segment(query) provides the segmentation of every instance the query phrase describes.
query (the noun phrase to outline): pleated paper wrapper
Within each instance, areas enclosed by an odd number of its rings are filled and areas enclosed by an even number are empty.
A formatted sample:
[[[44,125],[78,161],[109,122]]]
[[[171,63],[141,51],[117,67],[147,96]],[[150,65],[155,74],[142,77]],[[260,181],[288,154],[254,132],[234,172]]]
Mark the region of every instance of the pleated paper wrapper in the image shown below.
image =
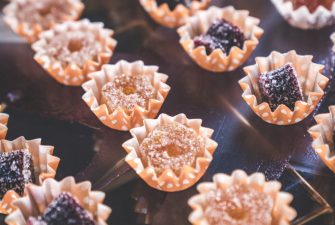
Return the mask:
[[[41,145],[41,139],[27,140],[23,137],[20,137],[12,141],[0,140],[0,152],[11,152],[16,150],[20,150],[27,149],[32,156],[33,166],[34,164],[34,169],[35,175],[34,173],[35,181],[40,185],[45,179],[50,178],[54,178],[56,174],[56,171],[60,161],[59,157],[53,156],[54,146]],[[12,205],[12,201],[19,197],[17,193],[11,190],[6,193],[3,198],[0,202],[0,212],[4,214],[8,214],[8,213],[12,212],[15,207]]]
[[[329,106],[329,113],[319,114],[314,117],[318,125],[311,127],[308,131],[313,139],[312,146],[316,152],[328,168],[335,173],[335,165],[334,144],[333,139],[335,124],[335,106]]]
[[[43,25],[39,23],[32,23],[18,19],[17,14],[21,13],[23,12],[19,9],[26,4],[35,4],[39,6],[41,5],[41,1],[23,0],[13,0],[3,9],[4,15],[4,20],[14,32],[23,37],[30,43],[35,42],[38,38],[40,33],[53,27],[57,24],[68,21],[74,21],[78,19],[81,15],[84,9],[84,4],[79,0],[56,0],[67,6],[68,14],[64,11],[58,10],[51,11],[50,13],[57,13],[60,18],[56,21],[51,21],[50,18],[43,18],[44,22],[48,21],[48,27],[41,26]],[[41,15],[36,7],[36,14]],[[26,15],[29,16],[37,16],[35,15]]]
[[[105,193],[98,191],[91,191],[91,183],[87,181],[86,182],[76,183],[73,177],[67,177],[60,181],[59,182],[51,178],[47,179],[39,186],[31,184],[27,185],[25,192],[27,196],[17,199],[13,204],[18,208],[6,217],[5,222],[10,225],[26,225],[26,220],[30,217],[37,217],[42,215],[49,204],[63,192],[71,194],[86,211],[90,214],[97,225],[107,225],[106,221],[111,213],[111,209],[103,203],[105,197]]]
[[[211,139],[213,133],[213,129],[206,128],[201,126],[203,120],[199,119],[188,119],[183,113],[172,117],[162,113],[157,119],[148,119],[144,121],[144,126],[132,129],[131,132],[133,138],[127,141],[122,145],[128,154],[125,159],[125,160],[147,184],[156,189],[168,192],[174,192],[184,190],[192,186],[203,176],[207,169],[213,158],[212,155],[217,147],[217,143]],[[195,167],[189,166],[185,166],[182,168],[179,177],[174,173],[172,169],[166,169],[158,176],[154,167],[150,166],[145,167],[137,153],[140,145],[143,140],[154,128],[160,124],[167,124],[173,122],[180,123],[192,129],[205,140],[205,148],[204,155],[197,158]]]
[[[104,28],[104,24],[100,22],[91,22],[86,19],[82,20],[73,22],[68,22],[57,25],[52,29],[41,33],[39,40],[32,45],[32,47],[36,53],[34,58],[55,80],[64,85],[73,86],[79,86],[88,79],[87,74],[100,70],[102,65],[108,63],[112,56],[117,43],[112,37],[115,31]],[[78,65],[75,63],[62,63],[58,58],[48,54],[47,49],[50,48],[49,43],[56,35],[70,33],[73,31],[77,31],[85,33],[91,32],[95,34],[96,41],[101,43],[102,48],[101,52],[98,52],[96,56],[82,63],[82,65]]]
[[[158,23],[162,25],[167,27],[174,28],[178,27],[182,25],[186,22],[186,19],[199,10],[204,9],[210,4],[211,0],[202,0],[198,1],[192,0],[190,8],[187,7],[180,3],[172,10],[169,7],[166,3],[159,5],[156,0],[140,0],[140,2],[143,7],[154,20]]]
[[[157,66],[146,66],[142,61],[128,62],[123,60],[113,65],[104,65],[101,71],[96,72],[89,75],[91,79],[82,85],[85,92],[82,98],[85,101],[92,111],[103,124],[113,129],[124,131],[128,131],[132,128],[144,125],[143,124],[143,120],[149,118],[155,118],[163,104],[170,90],[170,86],[166,84],[168,78],[167,74],[159,73]],[[128,74],[136,76],[139,75],[148,77],[152,84],[156,92],[156,97],[152,99],[149,99],[148,107],[144,108],[137,105],[129,116],[121,107],[117,108],[112,111],[108,109],[107,105],[102,103],[101,98],[101,91],[104,85],[110,81],[116,75],[121,75],[124,74]]]
[[[295,27],[302,29],[318,29],[334,24],[335,20],[335,4],[334,2],[330,10],[321,5],[315,11],[311,13],[307,7],[308,6],[302,6],[295,10],[291,1],[279,0],[271,0],[274,5],[278,11],[289,24]]]
[[[200,67],[213,72],[221,72],[234,70],[240,66],[246,61],[257,46],[264,31],[258,25],[260,21],[259,19],[249,16],[249,11],[245,10],[236,10],[234,7],[230,6],[223,8],[213,6],[205,11],[200,11],[190,18],[185,25],[179,28],[178,31],[180,38],[180,43],[186,52]],[[232,47],[228,55],[218,48],[208,55],[204,46],[199,46],[195,48],[193,39],[197,36],[206,33],[210,26],[217,20],[221,20],[222,18],[234,25],[238,26],[240,30],[244,33],[246,39],[242,49],[236,46]]]
[[[200,183],[197,187],[199,194],[194,196],[189,199],[188,203],[193,210],[189,217],[189,221],[194,225],[210,225],[210,223],[208,222],[204,213],[205,200],[205,196],[208,192],[212,191],[221,190],[225,190],[233,186],[238,185],[246,185],[267,195],[271,197],[274,203],[272,213],[272,225],[289,225],[292,220],[296,217],[297,213],[290,205],[293,199],[292,195],[288,193],[280,191],[281,187],[280,183],[276,181],[265,181],[265,176],[261,173],[255,173],[249,176],[245,172],[240,170],[235,170],[231,176],[224,174],[216,174],[213,178],[213,182]]]
[[[0,139],[4,139],[6,136],[8,130],[7,125],[9,117],[9,115],[4,113],[0,113]]]
[[[329,79],[322,74],[324,66],[319,64],[312,63],[312,56],[308,55],[303,56],[299,55],[294,51],[291,51],[283,54],[275,51],[267,57],[256,57],[256,64],[251,66],[245,67],[244,70],[247,75],[238,82],[243,90],[242,97],[255,113],[265,121],[268,123],[278,125],[289,125],[297,123],[306,118],[315,108],[320,101],[324,94],[324,90],[328,83]],[[278,106],[275,111],[271,110],[267,102],[262,102],[258,83],[260,74],[263,73],[278,69],[286,64],[291,62],[297,73],[298,82],[299,82],[302,89],[302,93],[304,97],[304,101],[297,101],[293,111],[283,104]]]

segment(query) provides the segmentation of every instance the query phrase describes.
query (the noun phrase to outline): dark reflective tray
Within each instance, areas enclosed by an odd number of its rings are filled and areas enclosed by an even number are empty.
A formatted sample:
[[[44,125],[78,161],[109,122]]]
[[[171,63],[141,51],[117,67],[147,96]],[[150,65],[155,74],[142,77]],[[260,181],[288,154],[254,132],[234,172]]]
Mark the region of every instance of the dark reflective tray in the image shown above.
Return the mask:
[[[173,115],[183,112],[191,118],[202,118],[205,126],[215,129],[214,138],[219,144],[213,162],[202,180],[210,180],[213,174],[219,172],[229,173],[238,168],[251,172],[260,171],[265,173],[268,179],[278,179],[283,182],[283,188],[295,195],[294,205],[299,213],[298,224],[311,214],[318,218],[307,224],[334,224],[333,214],[328,213],[335,204],[333,192],[335,185],[335,176],[322,163],[311,147],[311,139],[306,130],[315,123],[312,116],[294,126],[276,126],[267,124],[255,115],[241,98],[241,90],[237,82],[244,74],[241,68],[233,72],[214,74],[201,69],[189,58],[178,43],[178,36],[175,30],[162,27],[152,22],[136,0],[87,0],[84,16],[94,21],[103,21],[107,27],[114,29],[119,43],[111,64],[123,59],[130,61],[141,59],[146,63],[160,66],[160,71],[170,75],[168,82],[172,89],[161,111]],[[83,89],[62,86],[49,77],[33,59],[33,53],[30,46],[10,31],[0,19],[0,102],[7,105],[6,111],[10,116],[8,140],[23,135],[29,138],[42,138],[44,144],[55,145],[55,154],[62,159],[57,175],[58,179],[72,174],[79,180],[91,180],[95,187],[107,191],[106,203],[114,209],[108,224],[119,225],[151,222],[155,225],[186,225],[190,209],[187,205],[188,198],[196,193],[195,187],[182,192],[165,194],[147,187],[122,160],[126,154],[120,145],[130,137],[130,133],[110,130],[99,122],[81,99]],[[254,64],[254,56],[266,56],[273,50],[285,52],[294,48],[299,54],[313,54],[315,62],[327,64],[326,75],[331,78],[335,58],[331,52],[332,45],[329,36],[335,28],[330,27],[317,31],[303,31],[290,27],[280,16],[269,0],[217,0],[212,3],[219,6],[234,5],[237,9],[249,9],[252,15],[261,18],[261,26],[265,31],[260,44],[252,56],[245,65]],[[326,96],[315,113],[326,112],[328,106],[335,103],[334,83],[331,79]],[[301,174],[312,186],[308,186],[293,168]],[[0,0],[0,6],[6,5],[6,1]]]

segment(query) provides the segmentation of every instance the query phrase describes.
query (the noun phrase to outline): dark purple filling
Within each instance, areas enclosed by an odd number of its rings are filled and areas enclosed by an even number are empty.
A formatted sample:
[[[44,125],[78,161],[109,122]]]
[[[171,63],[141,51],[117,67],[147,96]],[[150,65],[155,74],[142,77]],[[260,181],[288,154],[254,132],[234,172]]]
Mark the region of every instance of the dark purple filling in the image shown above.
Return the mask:
[[[12,190],[16,191],[19,195],[23,194],[26,183],[32,183],[35,181],[34,176],[34,169],[31,155],[28,150],[16,150],[18,151],[6,152],[1,152],[0,155],[0,200],[7,191]]]
[[[282,67],[272,71],[261,74],[259,78],[259,87],[261,96],[263,102],[268,102],[271,109],[273,112],[279,105],[284,104],[293,111],[294,110],[295,102],[303,100],[303,96],[297,77],[295,70],[292,64],[288,63]]]
[[[182,4],[187,7],[190,7],[191,5],[192,0],[157,0],[157,4],[159,5],[163,5],[161,4],[167,3],[170,9],[171,10],[175,9],[178,4]]]
[[[245,37],[242,31],[238,27],[223,19],[214,21],[206,33],[201,35],[194,38],[194,42],[195,48],[201,46],[205,46],[208,55],[216,49],[221,49],[224,53],[228,55],[232,47],[234,46],[242,48],[245,40]]]
[[[32,218],[34,217],[29,218],[30,225],[45,225],[43,224],[52,225],[95,225],[95,223],[90,216],[86,210],[81,206],[78,203],[69,193],[63,192],[57,198],[52,201],[46,209],[43,215],[37,218]]]

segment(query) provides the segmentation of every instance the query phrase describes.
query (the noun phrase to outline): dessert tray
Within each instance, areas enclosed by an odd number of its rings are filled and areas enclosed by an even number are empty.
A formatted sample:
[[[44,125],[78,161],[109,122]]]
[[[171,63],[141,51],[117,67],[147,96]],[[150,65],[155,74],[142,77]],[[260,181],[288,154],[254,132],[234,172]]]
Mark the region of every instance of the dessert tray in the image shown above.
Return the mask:
[[[163,19],[153,12],[147,13],[151,1],[115,0],[84,0],[85,10],[79,4],[74,17],[88,18],[79,22],[67,22],[50,33],[42,33],[42,39],[52,39],[58,31],[81,29],[100,29],[100,41],[105,53],[100,55],[98,60],[90,60],[79,68],[69,66],[61,70],[72,79],[76,77],[77,69],[85,74],[71,83],[62,76],[56,78],[57,72],[45,58],[45,40],[32,46],[12,31],[3,20],[4,14],[0,14],[0,111],[10,116],[0,116],[1,133],[8,141],[23,136],[28,140],[42,139],[41,145],[53,146],[52,175],[40,176],[35,184],[42,187],[53,184],[61,190],[68,183],[85,186],[86,196],[79,195],[78,200],[90,197],[100,210],[85,205],[97,218],[97,224],[128,225],[144,224],[161,225],[190,225],[192,208],[187,204],[190,198],[199,194],[196,183],[213,181],[213,175],[220,173],[231,175],[237,169],[245,171],[249,175],[259,172],[264,174],[266,180],[278,180],[281,184],[280,191],[288,194],[292,209],[284,219],[289,224],[314,224],[326,225],[335,224],[333,208],[335,204],[333,191],[335,187],[335,174],[322,162],[328,157],[320,157],[314,148],[318,142],[312,127],[317,124],[314,118],[317,114],[330,113],[328,106],[335,105],[335,95],[333,77],[335,62],[334,44],[330,38],[335,28],[330,26],[315,30],[304,30],[307,25],[303,24],[302,29],[291,27],[276,7],[277,3],[266,0],[225,0],[201,1],[205,4],[179,14],[178,26],[187,20],[179,17],[194,13],[208,4],[220,8],[228,6],[227,11],[242,9],[248,10],[252,27],[253,44],[244,44],[247,49],[239,63],[223,64],[212,71],[206,70],[209,63],[220,59],[222,52],[215,51],[206,59],[199,55],[200,50],[189,48],[187,40],[189,27],[176,29],[176,23],[165,21],[166,28],[158,23]],[[277,115],[272,115],[269,122],[257,111],[260,107],[250,107],[246,76],[263,59],[255,60],[256,56],[266,59],[279,52],[295,55],[313,55],[313,64],[318,72],[322,69],[319,64],[325,65],[322,73],[315,74],[313,86],[314,94],[308,97],[311,108],[297,112],[300,120],[293,116],[278,120]],[[143,140],[154,127],[163,124],[176,123],[184,124],[196,131],[206,140],[204,153],[197,160],[194,167],[181,172],[173,170],[151,171],[148,165],[137,165],[140,158],[135,151],[139,146],[135,139]],[[112,80],[111,71],[131,71],[136,75],[139,70],[156,81],[153,91],[159,92],[159,97],[151,100],[149,109],[136,108],[136,116],[131,116],[124,110],[110,110],[107,98],[101,101],[98,93],[106,82]],[[0,225],[4,222],[7,213],[0,202]],[[27,193],[38,199],[36,195],[37,186],[27,186]],[[203,23],[200,16],[189,23]],[[4,8],[8,1],[0,0],[0,7]],[[28,37],[31,42],[36,39],[36,35]],[[84,28],[88,24],[96,24],[91,28]],[[283,114],[291,112],[286,106]],[[29,201],[26,195],[21,202]],[[17,220],[11,213],[11,221]],[[317,28],[323,27],[318,20]],[[109,66],[100,66],[109,61]],[[192,179],[183,179],[184,174]],[[234,48],[234,54],[240,52]],[[50,180],[55,175],[56,181]],[[103,191],[106,199],[102,200]]]

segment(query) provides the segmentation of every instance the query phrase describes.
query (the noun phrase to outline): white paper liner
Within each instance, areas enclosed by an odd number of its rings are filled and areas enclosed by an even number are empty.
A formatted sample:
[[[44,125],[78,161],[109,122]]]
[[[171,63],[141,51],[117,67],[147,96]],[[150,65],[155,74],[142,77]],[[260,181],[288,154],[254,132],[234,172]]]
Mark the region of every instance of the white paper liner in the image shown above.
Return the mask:
[[[257,46],[260,38],[264,32],[258,25],[260,21],[256,18],[249,16],[249,11],[245,10],[237,10],[232,6],[221,8],[213,6],[205,11],[200,11],[190,18],[185,25],[179,28],[178,32],[180,36],[180,42],[184,49],[195,62],[204,69],[215,72],[221,72],[234,70],[246,61]],[[244,34],[246,39],[242,49],[235,46],[232,48],[227,56],[221,49],[216,49],[208,56],[204,46],[194,47],[194,37],[204,34],[217,19],[224,19],[239,27],[239,28]]]
[[[127,141],[122,145],[128,154],[125,159],[125,160],[147,184],[156,189],[168,192],[172,192],[184,190],[194,185],[204,174],[213,158],[212,155],[217,147],[217,143],[211,139],[213,133],[213,129],[206,128],[201,126],[203,120],[199,119],[189,119],[183,114],[179,114],[173,117],[162,113],[157,119],[148,119],[144,120],[144,126],[132,129],[130,132],[132,134],[133,138]],[[144,167],[141,158],[137,155],[137,150],[145,137],[157,126],[161,124],[165,124],[175,122],[183,124],[192,129],[204,139],[205,143],[205,147],[204,156],[196,158],[196,164],[195,168],[189,166],[185,166],[182,168],[179,176],[176,175],[172,169],[166,169],[158,176],[153,166]]]
[[[254,188],[268,195],[273,199],[274,203],[272,214],[272,225],[289,225],[291,221],[295,218],[297,214],[295,210],[290,206],[291,201],[293,200],[293,196],[288,193],[280,191],[281,187],[280,183],[276,181],[271,181],[265,182],[265,176],[261,173],[255,173],[249,176],[245,172],[241,170],[235,170],[231,176],[224,174],[216,174],[213,178],[213,182],[200,183],[197,188],[200,194],[194,196],[189,199],[189,204],[193,210],[189,217],[189,221],[194,225],[210,225],[205,216],[203,206],[205,202],[204,195],[210,191],[221,189],[222,190],[226,189],[234,185],[239,185],[244,184]]]
[[[20,137],[12,141],[4,140],[0,140],[0,152],[9,152],[17,150],[27,149],[32,156],[32,162],[33,160],[35,182],[40,185],[45,179],[50,178],[54,178],[56,174],[56,171],[60,161],[59,157],[53,156],[54,146],[41,145],[41,139],[27,140],[23,137]],[[10,201],[14,200],[18,196],[12,191],[8,191],[4,196],[4,197],[0,203],[0,211],[5,212],[3,213],[11,212],[13,208]]]
[[[324,95],[324,90],[328,83],[329,79],[322,74],[324,66],[312,62],[312,56],[308,55],[304,56],[298,55],[294,50],[283,54],[275,51],[267,57],[256,57],[256,64],[251,66],[245,67],[244,70],[247,75],[238,82],[243,90],[242,97],[257,115],[267,122],[267,123],[279,125],[289,125],[297,123],[306,118],[314,109]],[[293,111],[285,105],[281,105],[274,111],[271,110],[269,104],[261,101],[261,97],[258,86],[259,74],[270,71],[284,66],[287,63],[292,63],[297,73],[297,77],[303,92],[304,101],[298,101],[295,103],[295,107]]]
[[[170,10],[170,9],[166,3],[161,5],[158,5],[156,0],[140,0],[140,2],[143,7],[156,22],[164,26],[166,26],[172,28],[178,27],[183,24],[184,24],[187,18],[197,11],[203,9],[207,7],[211,1],[212,0],[206,0],[194,1],[192,0],[190,8],[188,8],[182,4],[178,4],[173,10]]]
[[[87,18],[79,21],[71,21],[56,25],[54,28],[40,34],[40,39],[31,46],[36,52],[34,59],[55,79],[59,82],[65,85],[78,86],[87,80],[87,74],[100,70],[102,65],[108,63],[112,56],[117,43],[112,37],[114,30],[104,28],[104,24],[100,22],[90,22]],[[102,50],[93,58],[85,62],[82,62],[83,66],[72,63],[62,64],[59,59],[51,56],[47,53],[46,49],[50,47],[47,40],[51,40],[55,35],[70,32],[72,31],[80,31],[84,33],[94,33],[97,39],[102,45]]]
[[[18,13],[19,4],[29,4],[29,1],[25,0],[13,0],[3,9],[4,15],[4,20],[14,32],[24,37],[28,42],[32,43],[37,40],[40,33],[45,29],[39,24],[31,24],[23,21],[19,21],[16,15]],[[79,18],[84,8],[84,4],[79,0],[55,0],[58,1],[63,1],[65,4],[69,4],[71,10],[68,15],[63,12],[57,12],[63,15],[60,16],[62,21],[57,21],[58,23],[61,22],[76,20]],[[53,28],[52,27],[57,24],[53,21],[49,21],[51,26],[47,29]]]
[[[0,139],[4,139],[6,136],[8,130],[7,125],[9,117],[9,115],[4,113],[0,113]]]
[[[335,174],[335,156],[333,138],[334,131],[335,125],[335,106],[329,106],[329,113],[319,114],[315,116],[315,118],[317,125],[311,127],[308,131],[313,139],[312,146],[321,159],[329,169],[331,169]]]
[[[129,129],[143,125],[143,119],[152,118],[156,117],[170,90],[170,86],[166,84],[168,77],[166,74],[158,73],[158,66],[148,66],[144,65],[143,61],[136,61],[132,63],[122,60],[114,65],[104,65],[101,71],[96,72],[89,75],[91,79],[82,85],[85,92],[82,98],[102,123],[113,129],[124,131],[128,131]],[[123,75],[121,74],[142,75],[148,77],[157,93],[155,99],[149,99],[149,103],[147,109],[139,106],[136,106],[133,113],[129,115],[121,108],[114,109],[114,111],[109,110],[106,104],[102,104],[101,99],[101,91],[104,85],[110,81],[114,75]]]
[[[67,177],[59,182],[50,178],[44,181],[40,187],[32,184],[27,185],[25,192],[26,196],[18,199],[13,203],[18,209],[6,217],[5,222],[10,225],[25,225],[27,220],[30,216],[37,217],[43,214],[44,211],[48,206],[60,193],[65,192],[70,193],[78,201],[81,206],[91,214],[97,225],[107,225],[106,221],[111,213],[111,209],[107,206],[102,204],[105,197],[105,193],[97,191],[91,191],[91,183],[87,181],[86,182],[76,183],[74,177]]]
[[[335,3],[333,3],[331,10],[327,9],[321,5],[312,13],[308,10],[307,6],[302,6],[295,10],[291,1],[279,0],[271,0],[272,2],[286,21],[293,26],[302,29],[318,29],[334,24],[335,20]]]

